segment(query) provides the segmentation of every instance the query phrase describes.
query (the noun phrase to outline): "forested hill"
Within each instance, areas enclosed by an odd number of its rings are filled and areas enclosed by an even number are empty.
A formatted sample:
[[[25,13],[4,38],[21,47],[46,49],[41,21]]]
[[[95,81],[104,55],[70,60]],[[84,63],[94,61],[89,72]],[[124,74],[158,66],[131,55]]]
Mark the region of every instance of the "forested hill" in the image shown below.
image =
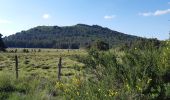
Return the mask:
[[[4,39],[5,44],[9,47],[31,48],[59,48],[63,49],[72,48],[76,49],[78,48],[87,46],[92,43],[96,40],[102,40],[110,44],[110,46],[119,46],[126,43],[129,43],[136,40],[140,39],[140,37],[129,35],[115,31],[111,30],[107,28],[96,25],[91,25],[93,26],[82,24],[76,24],[78,25],[70,26],[66,26],[62,27],[56,26],[40,26],[30,29],[26,31],[22,31],[13,35],[6,37]]]

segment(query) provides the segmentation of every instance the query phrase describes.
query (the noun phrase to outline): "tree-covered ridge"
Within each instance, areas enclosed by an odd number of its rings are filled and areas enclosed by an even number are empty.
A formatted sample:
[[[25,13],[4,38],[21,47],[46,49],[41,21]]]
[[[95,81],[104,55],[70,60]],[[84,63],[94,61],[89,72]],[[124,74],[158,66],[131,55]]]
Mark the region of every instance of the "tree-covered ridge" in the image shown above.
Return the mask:
[[[4,40],[5,44],[9,47],[13,47],[32,48],[57,48],[66,49],[70,48],[77,49],[81,47],[85,47],[93,43],[94,41],[99,40],[106,41],[104,42],[109,43],[110,47],[123,45],[124,44],[128,44],[134,41],[141,39],[140,37],[129,35],[119,32],[111,30],[107,28],[102,27],[97,25],[91,25],[93,26],[82,24],[76,24],[78,25],[70,26],[66,26],[62,27],[56,26],[40,26],[30,29],[26,31],[22,31],[4,38]]]
[[[0,51],[5,51],[6,45],[5,47],[4,43],[2,39],[2,35],[0,33]]]

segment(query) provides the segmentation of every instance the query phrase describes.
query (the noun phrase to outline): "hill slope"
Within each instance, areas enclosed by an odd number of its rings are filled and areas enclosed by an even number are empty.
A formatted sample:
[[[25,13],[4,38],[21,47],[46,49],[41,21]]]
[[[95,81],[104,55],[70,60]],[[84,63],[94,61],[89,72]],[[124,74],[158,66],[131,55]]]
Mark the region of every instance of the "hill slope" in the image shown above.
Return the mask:
[[[94,41],[98,39],[102,40],[110,44],[110,46],[119,46],[126,43],[129,43],[138,39],[140,39],[140,37],[138,37],[121,33],[116,31],[111,30],[107,28],[102,27],[97,25],[93,25],[91,26],[83,24],[76,24],[78,25],[61,27],[57,26],[40,26],[30,29],[26,31],[22,31],[13,35],[6,37],[4,39],[5,44],[9,47],[13,47],[30,48],[60,48],[62,49],[73,48],[75,49],[80,47],[84,47],[90,44]]]

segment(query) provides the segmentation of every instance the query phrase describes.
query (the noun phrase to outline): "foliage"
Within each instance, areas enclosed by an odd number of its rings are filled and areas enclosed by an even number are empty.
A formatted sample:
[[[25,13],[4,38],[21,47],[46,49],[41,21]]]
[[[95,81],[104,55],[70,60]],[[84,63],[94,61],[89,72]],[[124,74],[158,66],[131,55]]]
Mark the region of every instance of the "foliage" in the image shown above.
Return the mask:
[[[128,35],[115,31],[109,30],[111,29],[100,27],[102,26],[95,25],[91,26],[82,24],[78,24],[74,26],[65,27],[51,26],[39,26],[26,31],[22,31],[13,35],[4,38],[4,40],[5,44],[9,47],[31,48],[49,48],[68,49],[75,49],[84,48],[89,45],[91,45],[94,41],[99,39],[106,42],[107,43],[109,43],[110,47],[115,46],[119,46],[124,44],[125,43],[129,43],[136,40],[140,39],[139,37]]]
[[[78,96],[82,99],[116,99],[148,99],[165,100],[170,98],[169,92],[170,76],[169,71],[170,69],[169,64],[170,60],[169,41],[166,41],[166,46],[162,47],[159,49],[155,49],[155,47],[151,45],[148,45],[149,49],[148,50],[144,49],[143,50],[139,49],[134,49],[126,51],[125,50],[125,54],[120,62],[119,57],[116,57],[114,53],[110,52],[103,52],[93,49],[92,48],[89,52],[89,56],[88,56],[83,60],[84,59],[80,60],[85,63],[87,67],[86,68],[87,72],[93,74],[93,75],[79,90],[80,95]],[[71,94],[73,98],[77,98],[76,94]]]
[[[2,39],[2,35],[0,33],[0,51],[5,51],[6,47]]]
[[[91,45],[87,48],[90,49],[92,49],[90,48],[96,49],[100,51],[105,51],[109,50],[109,44],[104,42],[105,41],[98,40],[96,41]]]
[[[128,45],[127,43],[122,46],[121,48],[123,51],[125,50],[134,49],[132,50],[136,49],[145,50],[158,49],[162,47],[163,47],[163,43],[160,43],[162,42],[156,39],[141,39],[143,38],[140,39],[136,41],[130,42]]]

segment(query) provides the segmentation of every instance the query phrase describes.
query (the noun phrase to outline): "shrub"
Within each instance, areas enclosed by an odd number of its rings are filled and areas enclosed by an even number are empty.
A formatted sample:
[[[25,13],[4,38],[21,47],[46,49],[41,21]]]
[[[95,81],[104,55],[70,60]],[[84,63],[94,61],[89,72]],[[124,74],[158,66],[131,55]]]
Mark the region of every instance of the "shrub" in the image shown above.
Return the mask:
[[[25,53],[29,53],[29,50],[27,49],[23,49],[24,54]]]
[[[87,74],[92,74],[92,76],[87,78],[89,79],[82,85],[82,87],[74,91],[74,93],[70,94],[71,98],[78,99],[133,99],[167,99],[170,97],[168,93],[169,86],[170,80],[169,81],[170,75],[169,73],[170,69],[170,52],[169,48],[170,46],[166,46],[159,49],[154,49],[155,47],[148,49],[143,50],[139,49],[133,49],[126,51],[124,56],[121,58],[121,62],[113,53],[109,52],[102,52],[96,49],[92,49],[88,51],[88,56],[81,59],[82,62],[85,63],[86,69]],[[169,42],[166,43],[169,44]]]
[[[105,51],[109,50],[109,44],[103,41],[97,40],[99,41],[96,41],[92,44],[87,47],[89,49],[96,49],[100,51]]]

